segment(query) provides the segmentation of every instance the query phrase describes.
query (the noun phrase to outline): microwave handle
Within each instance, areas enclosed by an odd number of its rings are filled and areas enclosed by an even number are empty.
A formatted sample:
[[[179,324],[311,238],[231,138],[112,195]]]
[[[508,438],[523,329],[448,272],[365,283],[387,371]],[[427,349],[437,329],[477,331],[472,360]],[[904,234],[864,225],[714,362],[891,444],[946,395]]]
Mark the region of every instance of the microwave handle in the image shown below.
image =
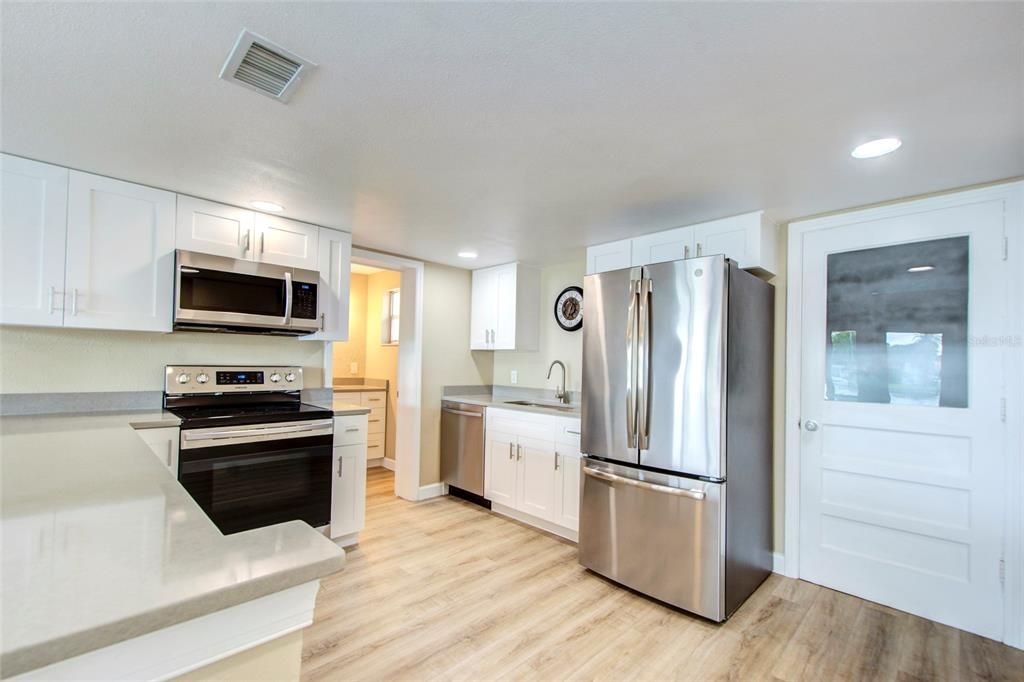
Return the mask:
[[[291,320],[292,312],[293,298],[292,275],[290,271],[285,271],[285,300],[284,323],[289,324]]]

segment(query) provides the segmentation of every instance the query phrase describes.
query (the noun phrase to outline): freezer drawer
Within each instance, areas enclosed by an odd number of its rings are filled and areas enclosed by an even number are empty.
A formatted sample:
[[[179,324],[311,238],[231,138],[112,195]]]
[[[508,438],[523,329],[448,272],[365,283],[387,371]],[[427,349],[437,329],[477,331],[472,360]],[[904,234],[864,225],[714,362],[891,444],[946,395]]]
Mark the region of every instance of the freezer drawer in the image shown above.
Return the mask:
[[[726,617],[724,601],[724,518],[726,485],[649,472],[585,458],[583,464],[583,487],[580,513],[579,560],[582,565],[621,584],[685,610],[719,621]]]

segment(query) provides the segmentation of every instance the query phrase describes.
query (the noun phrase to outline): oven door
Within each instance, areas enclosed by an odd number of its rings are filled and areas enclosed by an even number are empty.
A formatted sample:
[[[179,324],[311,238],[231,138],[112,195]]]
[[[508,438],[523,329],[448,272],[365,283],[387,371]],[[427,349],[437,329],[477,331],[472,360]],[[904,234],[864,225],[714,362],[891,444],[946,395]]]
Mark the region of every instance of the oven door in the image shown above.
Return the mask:
[[[319,274],[312,271],[178,250],[176,254],[175,307],[175,327],[181,329],[263,330],[295,334],[310,333],[319,329],[317,293]]]
[[[302,422],[201,429],[182,429],[181,437],[179,481],[222,532],[227,534],[294,520],[301,520],[314,527],[329,525],[331,510],[333,423],[328,419]]]

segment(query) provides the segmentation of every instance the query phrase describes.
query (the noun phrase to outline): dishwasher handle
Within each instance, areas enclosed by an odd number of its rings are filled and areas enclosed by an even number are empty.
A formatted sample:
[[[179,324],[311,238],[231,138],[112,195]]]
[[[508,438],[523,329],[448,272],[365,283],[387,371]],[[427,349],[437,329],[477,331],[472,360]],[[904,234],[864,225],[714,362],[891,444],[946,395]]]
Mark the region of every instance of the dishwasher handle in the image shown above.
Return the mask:
[[[468,411],[458,410],[446,407],[442,407],[442,411],[451,414],[470,417],[479,418],[483,418],[483,413],[472,412]]]

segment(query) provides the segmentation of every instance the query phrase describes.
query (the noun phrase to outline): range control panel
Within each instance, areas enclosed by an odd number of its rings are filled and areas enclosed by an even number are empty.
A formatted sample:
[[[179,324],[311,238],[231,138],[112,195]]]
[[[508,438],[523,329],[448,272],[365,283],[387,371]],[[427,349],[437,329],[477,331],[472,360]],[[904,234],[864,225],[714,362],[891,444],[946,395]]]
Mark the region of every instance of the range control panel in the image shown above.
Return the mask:
[[[303,386],[303,371],[301,367],[287,366],[209,366],[165,366],[165,392],[170,395],[192,394],[201,393],[207,394],[246,391],[288,391],[301,390]]]

